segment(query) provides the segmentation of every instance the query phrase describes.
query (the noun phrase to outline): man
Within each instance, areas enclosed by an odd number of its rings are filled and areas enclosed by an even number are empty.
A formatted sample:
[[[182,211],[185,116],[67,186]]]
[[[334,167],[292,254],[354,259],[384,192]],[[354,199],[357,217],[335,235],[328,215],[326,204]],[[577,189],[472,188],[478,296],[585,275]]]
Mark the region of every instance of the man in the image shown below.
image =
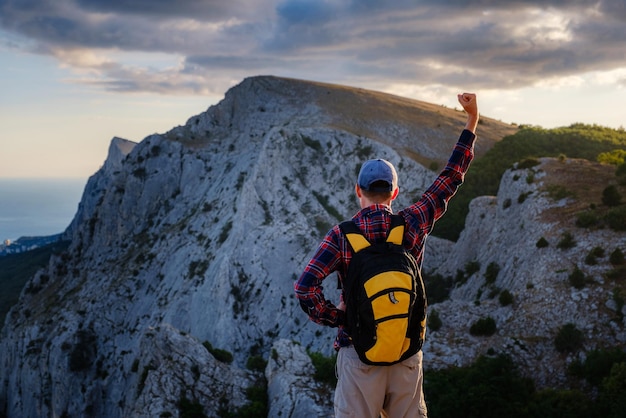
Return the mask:
[[[325,326],[338,327],[338,334],[334,346],[338,353],[336,370],[338,379],[334,400],[335,417],[377,418],[381,416],[393,418],[400,417],[427,417],[427,412],[423,392],[422,351],[399,363],[388,366],[374,366],[363,363],[352,346],[350,338],[345,329],[345,306],[343,297],[337,306],[325,299],[322,289],[322,281],[336,270],[341,284],[345,278],[353,253],[347,240],[337,224],[326,235],[315,254],[294,286],[295,292],[302,308],[312,321]],[[418,266],[422,265],[425,239],[432,230],[435,222],[444,214],[448,202],[462,183],[466,172],[473,157],[473,149],[479,116],[476,97],[473,93],[458,94],[458,100],[468,115],[466,124],[445,168],[417,202],[399,212],[405,223],[403,245],[416,259]],[[384,241],[390,225],[391,204],[398,194],[397,175],[394,167],[387,161],[379,159],[365,162],[361,167],[355,190],[361,209],[352,219],[369,242]]]

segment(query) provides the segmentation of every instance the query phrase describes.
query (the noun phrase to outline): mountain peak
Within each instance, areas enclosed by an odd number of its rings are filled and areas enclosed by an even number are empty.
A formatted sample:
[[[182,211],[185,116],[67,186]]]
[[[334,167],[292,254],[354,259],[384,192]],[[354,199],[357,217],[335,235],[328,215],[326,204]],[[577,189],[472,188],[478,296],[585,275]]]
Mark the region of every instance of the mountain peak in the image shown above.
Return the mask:
[[[224,128],[228,136],[231,130],[262,130],[294,124],[301,126],[322,126],[379,142],[398,152],[407,155],[426,167],[433,164],[442,167],[447,160],[449,151],[454,145],[460,127],[464,125],[466,117],[463,111],[408,98],[355,87],[274,76],[254,76],[245,79],[226,93],[224,99],[206,112],[189,119],[184,128],[173,129],[168,135],[187,137],[207,137]],[[504,137],[517,131],[517,127],[481,115],[479,138],[474,149],[478,157]]]
[[[137,144],[136,142],[131,141],[118,137],[114,137],[111,141],[109,146],[108,153],[107,157],[105,161],[105,166],[109,170],[114,170],[119,168],[121,164],[123,159],[132,151]]]

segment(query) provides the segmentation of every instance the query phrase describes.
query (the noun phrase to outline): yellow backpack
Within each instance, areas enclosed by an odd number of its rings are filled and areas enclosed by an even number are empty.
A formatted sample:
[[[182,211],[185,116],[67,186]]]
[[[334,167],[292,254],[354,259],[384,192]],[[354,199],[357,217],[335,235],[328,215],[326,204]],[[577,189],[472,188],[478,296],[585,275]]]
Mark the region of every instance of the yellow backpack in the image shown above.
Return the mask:
[[[364,363],[374,365],[391,365],[402,361],[418,352],[422,346],[425,335],[427,301],[420,269],[411,253],[402,246],[404,231],[404,219],[399,215],[392,215],[390,228],[385,243],[370,243],[363,235],[354,222],[347,221],[340,224],[340,228],[351,246],[353,253],[343,285],[344,299],[346,306],[346,329],[360,358]]]

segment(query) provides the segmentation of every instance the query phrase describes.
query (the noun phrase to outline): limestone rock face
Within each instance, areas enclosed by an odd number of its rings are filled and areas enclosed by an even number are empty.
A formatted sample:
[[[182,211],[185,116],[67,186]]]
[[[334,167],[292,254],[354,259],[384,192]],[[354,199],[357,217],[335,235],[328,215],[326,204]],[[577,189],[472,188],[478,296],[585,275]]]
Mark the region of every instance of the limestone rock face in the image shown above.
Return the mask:
[[[166,133],[152,135],[137,144],[114,137],[104,166],[88,180],[77,214],[64,236],[72,242],[67,252],[56,256],[26,284],[18,304],[9,312],[0,337],[0,413],[10,417],[69,416],[128,417],[180,416],[188,408],[200,407],[207,416],[231,415],[250,404],[248,387],[267,388],[270,417],[331,416],[332,390],[315,381],[307,351],[331,355],[335,330],[319,327],[308,320],[293,297],[293,284],[323,236],[333,224],[351,217],[358,209],[353,187],[358,167],[365,158],[386,158],[398,167],[401,192],[393,207],[397,210],[414,202],[437,175],[426,166],[443,166],[464,124],[461,112],[362,90],[272,77],[252,77],[228,91],[221,102]],[[438,311],[445,325],[426,336],[425,367],[467,364],[491,347],[515,352],[530,371],[542,370],[546,381],[563,371],[552,345],[557,327],[568,318],[588,334],[588,340],[624,341],[623,324],[612,323],[609,291],[601,286],[576,290],[566,284],[570,264],[556,248],[539,249],[534,245],[541,235],[553,242],[562,230],[558,223],[541,221],[541,212],[553,203],[539,193],[540,181],[530,184],[516,179],[518,172],[507,172],[497,197],[482,197],[472,202],[466,229],[456,244],[432,237],[427,242],[424,271],[452,275],[469,261],[478,260],[482,269],[454,289],[449,300],[429,307]],[[575,260],[595,245],[626,247],[623,236],[604,231],[586,233],[567,257]],[[493,285],[515,294],[515,305],[503,307],[489,297],[483,274],[492,261],[501,267]],[[495,317],[499,332],[488,339],[470,336],[467,328],[476,318],[488,315]],[[513,129],[491,120],[480,139],[482,148]],[[330,276],[324,289],[330,300],[337,301],[336,278]],[[265,373],[248,369],[251,360],[262,358],[268,362]],[[527,200],[517,204],[519,193],[529,193]],[[590,272],[600,279],[600,267]]]
[[[111,414],[122,413],[123,416],[144,417],[156,417],[168,412],[175,414],[174,407],[184,400],[202,405],[207,416],[219,416],[222,409],[229,405],[239,407],[245,405],[247,401],[245,390],[254,384],[255,377],[247,370],[218,361],[194,338],[168,325],[165,325],[145,331],[140,343],[141,358],[130,367],[137,367],[136,394],[131,391],[125,394],[124,407],[110,413]],[[110,416],[108,411],[103,415]]]
[[[333,416],[332,397],[333,388],[318,382],[313,377],[315,371],[310,358],[302,346],[280,338],[274,343],[268,365],[265,372],[268,383],[268,396],[270,408],[267,416],[275,417],[279,416],[298,417],[317,417],[321,418]]]

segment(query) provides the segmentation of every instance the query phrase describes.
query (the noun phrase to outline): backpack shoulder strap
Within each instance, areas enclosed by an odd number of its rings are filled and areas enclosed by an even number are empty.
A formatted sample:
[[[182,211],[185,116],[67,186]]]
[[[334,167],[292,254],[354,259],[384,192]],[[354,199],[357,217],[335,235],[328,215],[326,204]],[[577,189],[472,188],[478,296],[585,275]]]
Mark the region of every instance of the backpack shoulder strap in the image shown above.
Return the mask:
[[[404,233],[404,226],[405,228],[404,218],[400,215],[393,214],[391,217],[391,221],[390,230],[386,240],[386,242],[391,243],[398,245],[402,245],[403,241]]]
[[[371,245],[369,241],[365,238],[354,222],[352,220],[343,222],[339,225],[341,230],[345,236],[353,250],[356,253],[367,247]]]

